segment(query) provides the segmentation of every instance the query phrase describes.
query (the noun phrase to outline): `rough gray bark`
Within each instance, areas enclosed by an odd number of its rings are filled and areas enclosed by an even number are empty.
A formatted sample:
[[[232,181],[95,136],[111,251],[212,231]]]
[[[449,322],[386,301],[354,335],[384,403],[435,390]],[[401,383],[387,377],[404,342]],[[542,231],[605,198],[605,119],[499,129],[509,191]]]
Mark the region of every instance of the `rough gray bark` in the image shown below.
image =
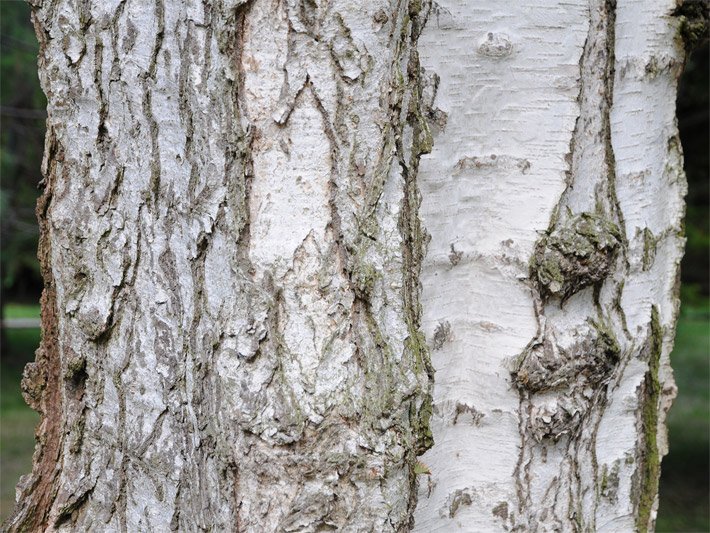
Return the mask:
[[[36,362],[27,367],[23,384],[27,402],[42,413],[33,472],[19,483],[19,501],[8,530],[139,531],[404,530],[412,524],[416,456],[432,444],[428,434],[430,366],[419,328],[419,266],[423,252],[416,181],[419,157],[432,145],[421,102],[422,81],[416,46],[423,20],[419,1],[321,2],[120,0],[105,2],[50,0],[34,3],[33,17],[40,43],[40,78],[48,99],[48,128],[44,166],[45,184],[38,210],[42,232],[41,256],[46,285],[42,303],[43,338]]]

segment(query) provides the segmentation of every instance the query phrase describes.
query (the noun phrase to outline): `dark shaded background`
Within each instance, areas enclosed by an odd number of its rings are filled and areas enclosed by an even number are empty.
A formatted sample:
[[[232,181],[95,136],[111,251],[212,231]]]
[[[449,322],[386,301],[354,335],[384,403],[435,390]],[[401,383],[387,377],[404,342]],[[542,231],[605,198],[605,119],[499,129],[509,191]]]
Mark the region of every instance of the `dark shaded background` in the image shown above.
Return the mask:
[[[0,1],[0,178],[1,242],[0,267],[2,271],[0,305],[10,300],[37,303],[42,284],[37,258],[38,225],[34,212],[35,203],[38,195],[37,184],[41,178],[40,173],[44,141],[46,99],[39,85],[37,73],[37,61],[38,45],[29,18],[29,8],[24,2]]]
[[[685,27],[691,30],[695,51],[689,56],[679,89],[677,113],[689,187],[686,224],[687,248],[682,264],[682,311],[672,360],[680,393],[669,416],[671,454],[663,461],[658,531],[710,532],[710,518],[708,513],[710,434],[708,395],[710,344],[710,289],[709,154],[710,150],[708,97],[709,93],[708,66],[710,60],[706,26],[703,34],[695,21],[689,20]],[[29,8],[24,2],[0,0],[0,219],[2,252],[0,256],[0,317],[35,319],[39,316],[38,304],[42,283],[36,256],[38,229],[34,208],[38,193],[43,148],[46,101],[38,82],[36,65],[38,46],[29,18]],[[34,428],[38,416],[24,404],[19,391],[19,381],[23,365],[32,359],[39,340],[39,328],[22,329],[2,328],[2,344],[0,352],[0,520],[8,516],[14,497],[14,486],[20,475],[30,471]],[[694,17],[703,9],[707,18],[707,0],[685,1],[686,13]]]

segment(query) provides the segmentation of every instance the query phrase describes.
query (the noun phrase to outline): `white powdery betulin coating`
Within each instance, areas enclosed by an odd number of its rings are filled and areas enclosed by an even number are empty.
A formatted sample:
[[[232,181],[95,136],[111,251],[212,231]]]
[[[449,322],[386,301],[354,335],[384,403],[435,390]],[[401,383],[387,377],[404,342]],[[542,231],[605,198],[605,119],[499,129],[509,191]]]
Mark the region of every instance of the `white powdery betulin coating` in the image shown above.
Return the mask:
[[[675,391],[668,359],[677,315],[676,277],[684,242],[681,231],[685,184],[674,116],[676,83],[682,61],[670,2],[599,1],[502,3],[443,0],[435,4],[419,44],[423,67],[440,75],[433,113],[434,150],[421,160],[422,218],[431,238],[423,268],[423,323],[436,371],[432,425],[435,446],[421,458],[433,474],[420,485],[415,531],[594,530],[645,530],[656,519],[658,458],[666,452],[664,418]],[[540,254],[531,262],[542,233],[548,231],[562,248],[569,244],[585,247],[593,278],[563,279],[549,291],[539,285],[534,268],[547,269],[542,278],[574,271],[574,256]],[[551,258],[572,263],[541,264]]]
[[[37,448],[39,461],[19,486],[20,500],[9,530],[224,531],[403,530],[412,522],[415,455],[427,449],[431,370],[419,327],[419,271],[424,241],[419,227],[416,177],[419,158],[432,144],[422,111],[417,40],[422,23],[419,2],[338,0],[333,2],[249,0],[75,2],[50,0],[33,9],[41,50],[39,74],[50,104],[44,170],[47,180],[40,215],[50,271],[46,284],[58,331],[49,330],[36,364],[28,366],[24,387],[29,401],[45,413],[51,399],[59,416],[43,423],[57,430]],[[44,353],[52,347],[57,367],[49,370]]]

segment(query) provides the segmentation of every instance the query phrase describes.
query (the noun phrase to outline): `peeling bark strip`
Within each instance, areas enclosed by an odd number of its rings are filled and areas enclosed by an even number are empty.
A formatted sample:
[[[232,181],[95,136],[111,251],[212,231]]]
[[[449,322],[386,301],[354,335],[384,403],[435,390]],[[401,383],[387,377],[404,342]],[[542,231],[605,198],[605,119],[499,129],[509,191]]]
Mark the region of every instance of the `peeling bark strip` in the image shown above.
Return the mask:
[[[394,0],[320,2],[315,0],[106,1],[33,1],[33,17],[40,42],[40,78],[48,100],[48,132],[44,166],[46,188],[38,205],[42,234],[40,253],[45,279],[42,345],[22,384],[29,404],[42,413],[33,472],[19,484],[20,498],[7,530],[126,531],[311,531],[315,530],[400,531],[412,527],[418,455],[431,446],[431,364],[421,328],[420,271],[426,240],[418,218],[420,199],[417,183],[420,156],[431,151],[432,81],[420,65],[416,46],[429,9],[426,2]]]
[[[677,291],[678,268],[683,248],[682,222],[685,185],[674,117],[676,82],[683,56],[673,0],[596,0],[499,3],[494,1],[441,0],[432,7],[432,21],[420,39],[421,62],[438,73],[437,114],[449,117],[436,135],[432,154],[421,159],[422,218],[432,237],[422,276],[423,327],[431,347],[436,374],[432,426],[437,445],[421,458],[432,470],[431,482],[420,490],[416,531],[645,531],[654,529],[661,456],[667,452],[664,421],[675,390],[669,360],[678,308]],[[476,424],[460,424],[460,405],[467,405],[480,416]]]
[[[57,164],[63,160],[64,155],[58,145],[53,131],[48,128],[42,172],[47,179],[45,189],[38,201],[36,211],[40,226],[38,257],[45,285],[41,299],[42,335],[40,346],[36,353],[36,362],[27,364],[24,370],[21,386],[23,396],[28,405],[41,414],[41,422],[34,431],[38,445],[34,458],[34,475],[23,476],[18,484],[18,489],[29,496],[27,507],[13,517],[20,530],[34,531],[46,524],[52,496],[57,491],[57,464],[61,456],[61,426],[53,422],[62,418],[63,400],[60,389],[61,369],[59,362],[57,295],[51,265],[51,242],[48,238],[47,211],[51,201],[52,182],[58,178],[56,171]],[[39,34],[41,44],[43,36]]]

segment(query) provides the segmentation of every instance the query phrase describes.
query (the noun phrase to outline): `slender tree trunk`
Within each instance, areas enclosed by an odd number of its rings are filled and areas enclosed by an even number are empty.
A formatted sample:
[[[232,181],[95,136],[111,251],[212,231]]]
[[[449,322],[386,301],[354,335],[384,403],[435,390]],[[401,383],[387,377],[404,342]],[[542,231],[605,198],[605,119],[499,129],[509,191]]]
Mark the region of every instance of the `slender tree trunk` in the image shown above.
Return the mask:
[[[441,0],[419,42],[423,66],[439,74],[435,114],[440,124],[431,155],[423,158],[420,170],[423,221],[432,237],[423,271],[423,323],[436,371],[433,425],[435,445],[423,458],[433,475],[420,489],[416,531],[652,531],[656,513],[660,457],[667,452],[664,416],[676,391],[669,363],[677,311],[678,268],[684,245],[682,222],[686,187],[674,114],[676,83],[683,61],[673,0],[520,1],[516,2]]]
[[[677,270],[682,250],[683,178],[673,103],[682,54],[675,40],[674,0],[476,1],[377,0],[47,1],[33,3],[40,46],[40,77],[49,102],[43,193],[38,205],[44,278],[42,346],[22,381],[27,402],[42,413],[32,473],[22,479],[8,530],[125,531],[389,531],[418,530],[621,531],[653,528],[660,459],[666,451],[664,417],[675,390],[668,361],[677,309]],[[429,391],[437,367],[433,406]]]
[[[416,181],[419,156],[432,145],[420,101],[421,83],[416,44],[423,20],[419,2],[393,0],[320,2],[127,0],[100,2],[49,0],[36,4],[33,15],[40,43],[40,75],[49,103],[44,192],[38,208],[42,231],[41,256],[46,284],[43,300],[43,339],[36,363],[27,368],[24,387],[28,402],[43,414],[33,473],[21,480],[19,502],[9,530],[144,531],[404,530],[409,527],[414,505],[415,457],[431,444],[428,436],[430,364],[419,326],[419,265],[423,252]]]

